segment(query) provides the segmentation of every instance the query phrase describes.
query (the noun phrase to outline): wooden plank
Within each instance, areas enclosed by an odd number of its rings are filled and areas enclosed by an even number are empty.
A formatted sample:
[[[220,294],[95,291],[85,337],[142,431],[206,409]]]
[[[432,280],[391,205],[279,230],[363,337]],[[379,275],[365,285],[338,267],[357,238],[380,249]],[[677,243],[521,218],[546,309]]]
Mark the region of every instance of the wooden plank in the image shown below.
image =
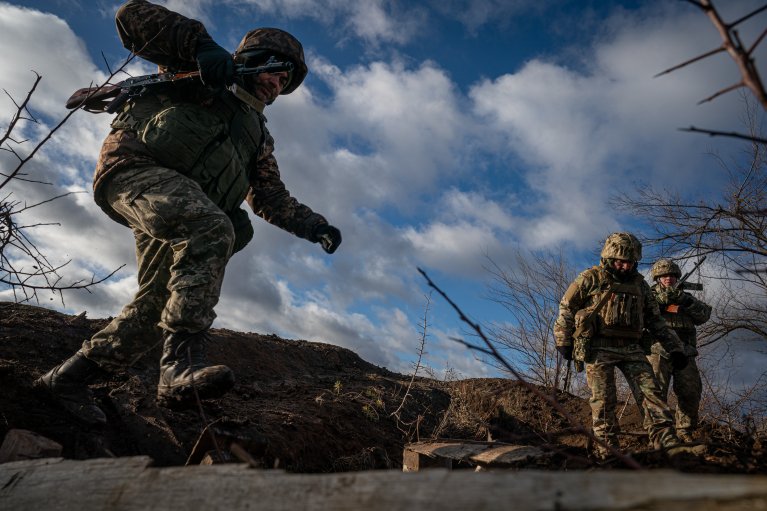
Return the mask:
[[[435,468],[440,468],[452,470],[453,466],[453,460],[448,458],[443,458],[432,456],[430,456],[405,448],[403,454],[403,472],[417,472],[424,469]]]
[[[405,445],[405,449],[424,455],[431,457],[438,457],[449,458],[458,461],[467,460],[474,455],[480,454],[488,448],[488,444],[479,442],[475,443],[451,442],[428,442],[426,443],[417,443]]]
[[[512,464],[544,456],[545,454],[542,450],[532,446],[527,446],[505,445],[506,446],[491,447],[482,452],[472,456],[470,460],[482,465],[499,465]]]
[[[543,451],[535,447],[514,445],[491,442],[420,442],[406,445],[403,453],[404,462],[403,471],[412,471],[417,466],[421,468],[444,466],[444,463],[428,462],[426,458],[439,458],[457,461],[473,465],[511,466],[512,464],[546,455]],[[416,452],[418,456],[407,454]]]
[[[509,471],[483,472],[434,470],[408,474],[397,471],[380,471],[333,474],[287,474],[282,472],[247,469],[243,464],[156,468],[147,466],[149,458],[139,457],[78,461],[57,459],[13,462],[0,465],[0,510],[48,509],[52,506],[61,511],[96,509],[112,511],[149,511],[173,509],[223,511],[237,511],[247,509],[267,509],[271,511],[320,510],[349,511],[377,511],[412,508],[421,511],[513,509],[517,510],[566,509],[575,511],[588,509],[654,511],[673,509],[677,511],[729,511],[739,509],[767,509],[767,476],[686,474],[666,470],[582,472]]]

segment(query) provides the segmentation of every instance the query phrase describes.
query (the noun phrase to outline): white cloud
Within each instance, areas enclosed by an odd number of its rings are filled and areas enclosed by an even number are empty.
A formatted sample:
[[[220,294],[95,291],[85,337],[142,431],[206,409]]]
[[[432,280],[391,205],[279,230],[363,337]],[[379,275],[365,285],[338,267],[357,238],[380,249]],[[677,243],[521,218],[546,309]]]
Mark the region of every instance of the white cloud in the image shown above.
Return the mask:
[[[421,229],[407,227],[404,231],[405,238],[412,244],[414,253],[418,260],[430,268],[434,268],[449,274],[474,275],[482,271],[479,263],[484,255],[488,253],[498,253],[500,246],[492,230],[485,226],[480,226],[461,221],[453,224],[447,224],[440,222],[434,222]]]
[[[505,134],[507,147],[528,164],[524,180],[533,192],[525,205],[538,212],[519,233],[521,239],[535,247],[553,246],[563,242],[571,242],[581,247],[616,227],[615,215],[606,205],[609,195],[619,190],[629,190],[641,181],[661,182],[662,186],[681,187],[694,180],[698,186],[710,179],[713,186],[723,178],[717,170],[713,171],[704,154],[711,143],[695,135],[678,132],[677,127],[693,124],[721,129],[733,126],[739,108],[735,97],[724,97],[704,106],[695,106],[696,101],[718,89],[721,75],[738,78],[726,61],[713,61],[657,79],[651,78],[654,74],[708,48],[711,37],[699,36],[713,30],[698,12],[669,14],[662,10],[643,18],[630,16],[615,18],[608,37],[597,41],[592,54],[583,55],[587,66],[571,68],[540,60],[531,60],[517,72],[477,83],[470,92],[476,114],[489,123],[488,129]]]
[[[487,198],[477,192],[463,192],[454,188],[447,191],[443,199],[445,210],[458,219],[462,217],[481,224],[507,232],[512,230],[516,223],[509,207]]]
[[[412,71],[397,63],[374,62],[367,66],[353,69],[341,74],[331,65],[317,65],[318,72],[333,88],[334,98],[324,113],[332,139],[346,147],[327,156],[330,182],[354,183],[358,193],[348,199],[372,207],[394,200],[399,207],[407,208],[414,195],[436,184],[438,179],[449,173],[460,171],[459,146],[471,124],[459,107],[459,97],[446,73],[429,62]],[[353,173],[348,163],[354,163],[357,172]]]
[[[92,80],[104,79],[104,75],[94,66],[82,41],[74,34],[65,21],[53,15],[0,2],[0,45],[3,49],[3,56],[0,60],[0,71],[3,87],[13,97],[19,100],[30,90],[35,78],[33,70],[42,76],[35,95],[35,104],[38,111],[51,116],[58,116],[65,111],[64,102],[75,89],[86,86],[88,82],[83,83],[83,77]],[[4,104],[2,112],[8,112]]]
[[[234,11],[238,11],[244,16],[252,16],[257,20],[260,13],[291,19],[310,19],[323,25],[336,36],[341,46],[353,38],[363,41],[372,48],[378,48],[385,44],[403,45],[411,41],[418,33],[419,28],[428,20],[425,9],[421,6],[389,0],[370,0],[363,2],[347,0],[229,0],[223,2],[215,2],[211,0],[169,0],[159,3],[172,10],[203,22],[211,33],[220,28],[216,24],[214,10],[227,6]]]

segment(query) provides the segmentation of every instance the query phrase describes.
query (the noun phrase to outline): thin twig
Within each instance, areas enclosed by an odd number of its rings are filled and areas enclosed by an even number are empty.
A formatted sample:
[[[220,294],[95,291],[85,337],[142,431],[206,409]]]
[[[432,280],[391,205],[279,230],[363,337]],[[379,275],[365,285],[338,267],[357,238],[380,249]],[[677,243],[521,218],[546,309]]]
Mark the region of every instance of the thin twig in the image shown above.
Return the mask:
[[[727,132],[705,129],[701,129],[691,126],[688,128],[679,128],[679,131],[691,132],[705,134],[714,137],[718,136],[736,138],[760,143],[767,144],[767,139],[750,135],[747,135],[734,132]]]
[[[421,365],[422,359],[425,352],[428,324],[428,313],[430,309],[431,297],[431,293],[426,296],[426,304],[425,304],[421,327],[421,335],[419,343],[419,347],[417,353],[417,359],[413,373],[406,389],[406,391],[398,408],[394,412],[390,414],[390,417],[396,417],[399,421],[399,413],[405,405],[406,401],[410,394],[411,389]]]

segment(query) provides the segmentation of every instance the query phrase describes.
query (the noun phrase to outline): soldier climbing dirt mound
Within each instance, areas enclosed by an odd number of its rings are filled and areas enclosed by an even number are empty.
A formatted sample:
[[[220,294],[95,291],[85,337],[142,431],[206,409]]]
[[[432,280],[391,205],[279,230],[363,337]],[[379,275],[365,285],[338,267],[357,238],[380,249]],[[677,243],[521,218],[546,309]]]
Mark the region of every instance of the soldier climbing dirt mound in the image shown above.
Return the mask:
[[[245,200],[257,216],[302,238],[321,244],[326,252],[333,253],[341,242],[341,233],[322,216],[289,195],[281,179],[274,153],[274,142],[265,125],[264,108],[282,94],[292,93],[308,74],[301,43],[290,34],[276,28],[260,28],[247,33],[233,55],[216,43],[201,23],[144,0],[130,0],[116,14],[117,31],[125,48],[160,66],[162,72],[199,71],[199,79],[173,82],[130,97],[119,109],[101,151],[94,178],[94,199],[112,219],[132,229],[136,244],[139,289],[134,298],[107,326],[84,342],[80,350],[37,380],[37,385],[73,415],[88,424],[105,424],[106,416],[93,399],[87,383],[102,370],[112,371],[130,364],[135,357],[162,340],[163,345],[157,391],[158,404],[169,407],[185,407],[192,404],[195,393],[202,399],[220,397],[232,387],[235,376],[228,366],[207,364],[206,349],[226,266],[233,253],[243,249],[254,234],[248,215],[240,206]],[[285,62],[284,70],[243,76],[236,75],[236,69],[260,66],[268,62]]]

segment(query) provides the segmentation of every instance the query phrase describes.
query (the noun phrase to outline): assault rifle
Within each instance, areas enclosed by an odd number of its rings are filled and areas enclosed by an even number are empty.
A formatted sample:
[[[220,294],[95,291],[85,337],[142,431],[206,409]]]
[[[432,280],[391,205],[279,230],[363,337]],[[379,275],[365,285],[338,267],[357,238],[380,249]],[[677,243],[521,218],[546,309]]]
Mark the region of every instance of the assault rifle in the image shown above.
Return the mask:
[[[66,107],[71,110],[80,107],[91,113],[115,113],[130,99],[141,96],[154,88],[198,78],[200,74],[198,70],[187,72],[173,72],[161,73],[132,77],[113,85],[83,88],[74,92],[66,102]],[[266,73],[275,73],[284,71],[292,72],[294,68],[293,63],[288,61],[280,62],[272,55],[263,66],[247,67],[241,64],[235,64],[235,76],[241,76]],[[229,88],[237,97],[249,104],[249,98],[255,99],[235,84]]]
[[[686,282],[692,275],[701,265],[705,260],[707,256],[704,255],[693,267],[692,269],[680,278],[677,282],[674,287],[681,290],[690,290],[703,291],[703,286],[699,283],[688,283]]]

